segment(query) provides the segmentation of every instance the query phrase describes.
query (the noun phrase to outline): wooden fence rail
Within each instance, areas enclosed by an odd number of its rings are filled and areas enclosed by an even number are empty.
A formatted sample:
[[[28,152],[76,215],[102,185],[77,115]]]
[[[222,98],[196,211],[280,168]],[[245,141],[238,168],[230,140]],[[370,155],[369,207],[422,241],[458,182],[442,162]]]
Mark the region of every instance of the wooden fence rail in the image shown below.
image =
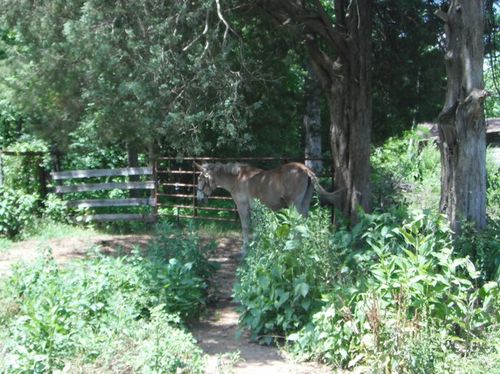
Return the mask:
[[[118,221],[134,221],[139,220],[147,222],[152,222],[156,220],[156,186],[153,167],[138,167],[134,168],[104,169],[63,171],[50,173],[53,181],[67,181],[71,182],[75,179],[110,177],[150,176],[151,180],[144,181],[124,182],[82,183],[77,184],[59,185],[55,186],[55,192],[61,194],[101,191],[117,189],[124,190],[149,190],[152,196],[145,198],[94,199],[85,199],[67,200],[67,206],[74,208],[99,208],[122,207],[132,207],[149,206],[153,208],[151,214],[131,213],[91,214],[74,217],[75,222],[95,222]]]

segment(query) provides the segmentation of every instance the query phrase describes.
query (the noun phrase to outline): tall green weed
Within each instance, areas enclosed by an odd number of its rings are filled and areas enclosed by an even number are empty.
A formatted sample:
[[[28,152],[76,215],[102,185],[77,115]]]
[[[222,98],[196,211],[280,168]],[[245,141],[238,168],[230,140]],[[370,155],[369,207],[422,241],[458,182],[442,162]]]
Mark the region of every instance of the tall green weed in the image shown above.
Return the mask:
[[[324,306],[303,329],[288,337],[294,344],[293,349],[309,358],[321,359],[337,365],[351,367],[362,364],[380,371],[394,372],[431,373],[442,363],[449,349],[469,351],[479,342],[483,328],[499,323],[499,287],[497,282],[488,282],[477,288],[475,283],[479,275],[470,259],[455,256],[450,233],[442,218],[419,214],[402,225],[381,225],[375,221],[362,236],[367,243],[360,261],[345,261],[351,274],[347,283],[341,279],[336,280],[331,289],[323,295]],[[365,261],[367,256],[374,256],[369,262]]]
[[[36,214],[38,210],[38,196],[34,195],[26,194],[20,190],[15,190],[5,187],[0,187],[0,235],[5,236],[12,239],[19,236],[29,225],[33,223],[33,218]]]
[[[458,256],[448,225],[442,216],[417,211],[401,223],[400,216],[388,213],[371,215],[361,214],[361,222],[351,229],[338,228],[332,231],[327,214],[323,210],[314,211],[307,220],[291,209],[276,214],[260,206],[257,210],[255,237],[243,266],[238,272],[239,283],[235,288],[235,299],[240,302],[240,323],[251,331],[252,337],[262,343],[280,341],[285,338],[291,349],[305,358],[322,360],[335,365],[346,367],[363,366],[386,372],[433,373],[451,352],[471,352],[483,343],[483,331],[499,324],[499,283],[477,270],[470,258]]]
[[[257,202],[252,218],[257,224],[255,231],[255,240],[251,244],[244,264],[237,272],[238,282],[234,289],[235,300],[240,303],[240,324],[251,331],[253,339],[263,343],[268,343],[302,327],[308,320],[310,315],[320,307],[321,294],[328,284],[329,269],[326,261],[330,230],[323,222],[328,221],[327,214],[321,210],[314,211],[307,220],[300,216],[295,209],[288,209],[276,214],[271,213]]]
[[[182,330],[181,322],[197,318],[205,303],[206,283],[194,270],[194,262],[185,257],[181,260],[157,255],[144,256],[138,250],[128,256],[113,258],[97,254],[89,260],[72,262],[62,267],[57,265],[49,253],[33,264],[16,266],[11,276],[5,280],[1,289],[2,308],[0,312],[0,320],[5,327],[0,348],[0,371],[15,372],[47,372],[59,369],[84,371],[88,368],[105,371],[121,368],[126,371],[175,373],[182,369],[188,372],[202,372],[200,350],[195,346],[192,337]]]

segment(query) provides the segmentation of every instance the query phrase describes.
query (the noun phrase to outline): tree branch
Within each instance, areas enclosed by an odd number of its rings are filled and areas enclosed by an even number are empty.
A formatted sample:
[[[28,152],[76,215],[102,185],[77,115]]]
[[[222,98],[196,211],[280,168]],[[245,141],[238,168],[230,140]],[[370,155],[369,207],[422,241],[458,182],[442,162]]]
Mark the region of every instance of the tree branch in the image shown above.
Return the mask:
[[[220,4],[220,0],[215,0],[216,4],[217,12],[217,14],[219,18],[225,26],[225,31],[224,33],[222,45],[224,46],[229,30],[231,30],[229,23],[226,21],[222,13]]]
[[[347,50],[346,39],[344,35],[334,28],[332,21],[319,0],[313,0],[315,11],[310,11],[306,10],[303,3],[289,0],[264,0],[260,2],[260,6],[273,16],[276,19],[280,20],[282,24],[289,24],[292,20],[296,24],[301,24],[308,30],[321,36],[330,45],[336,49],[337,53],[343,56],[347,56]]]
[[[447,13],[442,10],[443,9],[438,9],[434,14],[445,23],[448,23],[449,19]]]

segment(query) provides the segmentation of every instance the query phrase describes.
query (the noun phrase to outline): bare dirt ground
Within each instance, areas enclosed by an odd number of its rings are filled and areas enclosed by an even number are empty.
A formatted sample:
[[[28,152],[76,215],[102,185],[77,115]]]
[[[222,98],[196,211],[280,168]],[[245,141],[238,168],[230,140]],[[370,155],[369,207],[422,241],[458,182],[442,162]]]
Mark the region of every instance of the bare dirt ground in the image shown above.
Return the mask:
[[[219,239],[216,252],[212,260],[219,262],[221,266],[215,277],[216,301],[215,305],[211,306],[202,320],[191,327],[192,333],[207,356],[207,374],[249,374],[253,373],[264,374],[268,373],[279,374],[316,374],[330,373],[332,369],[311,363],[297,363],[276,347],[262,346],[251,342],[246,333],[238,334],[238,315],[236,309],[236,305],[232,300],[232,288],[235,281],[235,274],[238,263],[238,254],[241,244],[239,240],[233,237]],[[11,265],[16,262],[23,261],[32,261],[38,257],[43,249],[50,247],[56,260],[63,263],[72,259],[84,258],[93,247],[99,246],[103,252],[111,254],[128,252],[135,247],[145,248],[151,237],[147,235],[93,235],[93,236],[56,239],[41,242],[34,240],[23,241],[15,244],[8,250],[0,253],[0,277],[9,274]]]
[[[135,247],[145,247],[150,239],[148,235],[94,235],[87,236],[64,238],[40,241],[38,240],[30,240],[19,242],[14,244],[6,251],[0,252],[0,276],[8,275],[12,264],[19,262],[30,262],[39,257],[44,249],[51,248],[53,256],[58,262],[62,263],[72,259],[81,259],[86,257],[89,252],[96,246],[100,247],[102,252],[112,254],[120,251],[129,252]]]

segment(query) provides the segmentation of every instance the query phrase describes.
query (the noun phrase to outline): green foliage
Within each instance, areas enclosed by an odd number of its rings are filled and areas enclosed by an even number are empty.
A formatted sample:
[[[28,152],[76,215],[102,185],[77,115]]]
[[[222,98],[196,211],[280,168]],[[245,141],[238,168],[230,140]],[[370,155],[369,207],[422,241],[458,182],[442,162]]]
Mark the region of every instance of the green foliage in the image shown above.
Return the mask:
[[[499,96],[500,94],[498,84],[498,77],[500,73],[500,66],[498,63],[498,57],[495,61],[492,57],[485,65],[484,79],[485,83],[485,89],[492,95],[488,98],[487,98],[484,105],[486,118],[491,118],[500,117],[500,103]]]
[[[463,230],[460,236],[456,239],[455,246],[457,253],[464,257],[469,257],[480,273],[479,282],[483,284],[490,280],[500,281],[500,220],[491,219],[485,229],[480,232],[477,231],[472,224],[466,225]]]
[[[40,152],[42,155],[2,155],[4,179],[4,185],[17,191],[21,191],[28,194],[41,196],[43,187],[41,184],[42,175],[41,174],[48,163],[48,155],[46,142],[30,137],[21,137],[17,142],[10,144],[6,151],[15,152]]]
[[[148,249],[148,253],[162,258],[171,259],[175,258],[183,263],[190,263],[192,271],[199,277],[208,283],[217,268],[217,264],[213,262],[209,261],[209,257],[215,252],[215,242],[202,243],[201,239],[192,224],[188,225],[185,229],[176,228],[171,222],[162,222],[157,225],[154,239],[150,243]]]
[[[323,309],[312,317],[311,322],[300,331],[288,337],[295,342],[293,349],[307,356],[318,358],[343,366],[354,366],[363,363],[376,370],[394,372],[433,373],[449,352],[459,348],[468,351],[477,343],[484,327],[498,323],[499,287],[497,282],[489,282],[478,288],[474,285],[479,275],[470,259],[454,256],[450,233],[442,219],[423,215],[418,215],[403,225],[381,225],[376,219],[363,236],[369,248],[364,249],[373,255],[367,272],[366,262],[358,260],[366,258],[367,253],[344,262],[350,277],[346,280],[341,277],[332,283],[332,289],[322,297],[325,302]]]
[[[44,204],[43,217],[48,220],[55,222],[64,223],[69,223],[69,214],[67,206],[65,202],[60,197],[52,193],[47,195],[47,196],[43,203]]]
[[[26,194],[21,190],[15,190],[3,187],[5,188],[0,188],[0,235],[4,235],[10,238],[13,238],[17,236],[33,222],[33,216],[36,214],[38,206],[38,197],[33,195]]]
[[[103,350],[95,362],[89,363],[85,356],[67,364],[65,368],[70,372],[108,372],[112,370],[116,372],[153,373],[177,373],[181,372],[197,374],[204,373],[202,352],[191,335],[179,328],[174,326],[176,320],[162,311],[161,304],[151,310],[150,320],[146,323],[142,320],[130,321],[123,331],[117,331],[112,335],[108,345]]]
[[[440,180],[440,159],[439,150],[432,140],[427,138],[425,129],[418,129],[417,131],[407,132],[402,138],[390,138],[380,147],[375,148],[371,156],[373,191],[376,205],[383,209],[398,204],[410,205],[410,209],[415,208],[425,209],[430,208],[437,208],[439,200]]]
[[[142,1],[119,3],[97,3],[92,1],[74,0],[61,3],[30,3],[6,0],[0,3],[0,16],[5,27],[15,31],[15,43],[6,47],[8,58],[4,60],[9,79],[5,81],[12,92],[9,99],[25,113],[29,113],[37,130],[60,148],[70,145],[70,138],[81,138],[86,132],[93,135],[92,141],[101,144],[129,143],[144,151],[152,143],[183,153],[198,153],[202,150],[228,145],[245,146],[249,140],[246,130],[246,119],[250,106],[243,105],[241,91],[241,74],[232,65],[239,45],[220,26],[215,3],[205,0],[167,4],[161,1]]]
[[[446,356],[444,362],[439,366],[440,372],[453,373],[483,374],[484,373],[498,373],[500,365],[500,333],[497,325],[485,333],[484,342],[489,342],[477,347],[477,348],[465,355],[451,353]]]
[[[440,19],[434,16],[434,12],[442,5],[442,1],[401,0],[400,1],[380,0],[374,10],[373,27],[373,93],[374,141],[378,144],[392,136],[398,136],[415,124],[432,120],[437,117],[442,108],[443,96],[446,86],[443,52],[439,47],[439,41],[443,32],[443,25]]]
[[[487,213],[491,219],[498,220],[500,219],[500,169],[493,159],[492,149],[488,149],[487,152],[486,168],[487,170]]]
[[[390,213],[369,215],[361,215],[361,222],[350,230],[339,228],[332,233],[325,212],[318,210],[305,220],[292,210],[275,214],[260,207],[257,214],[254,242],[251,246],[244,265],[238,272],[239,283],[235,288],[235,297],[241,304],[240,323],[251,331],[253,338],[263,343],[269,343],[277,338],[286,337],[290,349],[304,358],[321,360],[343,367],[367,366],[376,371],[395,372],[428,373],[436,372],[444,363],[447,355],[463,351],[471,353],[484,343],[483,334],[486,328],[496,326],[500,320],[500,288],[487,265],[476,268],[473,262],[482,264],[477,258],[461,257],[469,254],[459,250],[443,217],[417,212],[401,223],[401,217]],[[485,260],[494,250],[494,243],[490,252],[477,256]]]
[[[5,149],[11,144],[16,142],[18,138],[22,135],[22,125],[23,121],[22,114],[11,104],[7,100],[0,96],[0,149]],[[0,57],[1,55],[1,47],[0,49]]]
[[[156,256],[145,258],[137,251],[130,256],[114,258],[97,255],[90,260],[72,262],[64,267],[59,267],[49,254],[34,264],[17,266],[2,288],[2,302],[4,307],[0,313],[0,319],[6,328],[0,361],[7,372],[44,372],[65,368],[79,367],[84,369],[118,367],[139,372],[176,372],[181,369],[191,372],[201,372],[201,351],[194,346],[193,338],[179,329],[179,316],[183,319],[191,319],[197,316],[204,303],[203,295],[206,285],[194,272],[192,262],[182,262],[174,258],[167,261]]]
[[[325,265],[328,257],[327,249],[330,231],[326,224],[327,220],[325,212],[320,210],[311,214],[309,218],[305,219],[292,209],[285,210],[275,215],[256,202],[253,220],[257,223],[255,229],[255,240],[251,245],[243,267],[238,270],[238,282],[234,290],[235,299],[240,303],[240,324],[251,331],[252,338],[264,343],[271,343],[275,337],[283,337],[283,335],[301,328],[307,321],[312,312],[319,307],[322,292],[328,284],[328,269]]]

